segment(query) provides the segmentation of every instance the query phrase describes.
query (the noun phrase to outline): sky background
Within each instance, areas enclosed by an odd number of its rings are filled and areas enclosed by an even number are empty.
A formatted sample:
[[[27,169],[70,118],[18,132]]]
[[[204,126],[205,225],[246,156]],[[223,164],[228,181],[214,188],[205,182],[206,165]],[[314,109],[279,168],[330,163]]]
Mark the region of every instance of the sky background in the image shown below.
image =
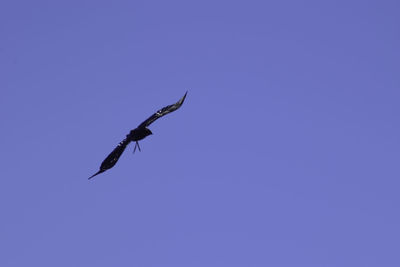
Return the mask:
[[[0,2],[0,118],[1,122],[0,157],[0,266],[11,267],[40,266],[97,266],[195,266],[400,266],[400,142],[399,108],[400,90],[400,1],[289,1],[156,1],[5,1]],[[115,167],[89,181],[88,177],[97,171],[102,161],[128,132],[161,107],[176,102],[187,90],[188,95],[182,107],[151,125],[154,134],[141,142],[142,152],[133,154],[133,145],[129,146]]]

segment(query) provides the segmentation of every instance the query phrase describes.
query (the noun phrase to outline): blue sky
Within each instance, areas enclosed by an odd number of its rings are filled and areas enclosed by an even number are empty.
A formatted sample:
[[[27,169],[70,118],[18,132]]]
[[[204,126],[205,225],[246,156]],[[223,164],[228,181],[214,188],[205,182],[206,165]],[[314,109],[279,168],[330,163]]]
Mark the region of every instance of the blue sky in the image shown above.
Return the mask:
[[[2,124],[0,186],[0,266],[9,266],[370,266],[400,266],[399,166],[400,26],[399,1],[61,1],[6,1],[0,2],[0,116]],[[159,108],[177,101],[188,90],[188,95],[182,108],[150,125],[154,134],[141,142],[142,152],[133,154],[131,144],[114,168],[89,181],[88,177],[98,170],[100,163],[128,132]]]

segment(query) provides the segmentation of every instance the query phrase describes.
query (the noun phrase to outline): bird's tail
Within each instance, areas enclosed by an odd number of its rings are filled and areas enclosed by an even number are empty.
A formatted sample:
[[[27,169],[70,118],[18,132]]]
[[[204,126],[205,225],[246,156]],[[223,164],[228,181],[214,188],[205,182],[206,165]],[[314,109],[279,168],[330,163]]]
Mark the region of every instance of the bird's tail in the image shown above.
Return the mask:
[[[95,176],[105,171],[103,170],[99,170],[99,171],[87,179],[89,179],[89,180],[93,178]]]

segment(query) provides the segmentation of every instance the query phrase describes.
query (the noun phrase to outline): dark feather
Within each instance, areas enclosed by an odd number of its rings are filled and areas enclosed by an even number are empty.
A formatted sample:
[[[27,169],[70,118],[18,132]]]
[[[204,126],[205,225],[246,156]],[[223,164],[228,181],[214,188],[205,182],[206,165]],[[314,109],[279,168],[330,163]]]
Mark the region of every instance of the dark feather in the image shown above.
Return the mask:
[[[186,98],[187,92],[186,92],[184,96],[177,102],[174,104],[166,106],[159,110],[143,122],[138,126],[138,128],[147,127],[152,123],[159,118],[180,108]]]
[[[115,148],[107,157],[102,163],[99,171],[87,179],[90,179],[99,174],[113,167],[116,163],[124,151],[127,146],[130,142],[131,141],[126,138],[121,142]]]

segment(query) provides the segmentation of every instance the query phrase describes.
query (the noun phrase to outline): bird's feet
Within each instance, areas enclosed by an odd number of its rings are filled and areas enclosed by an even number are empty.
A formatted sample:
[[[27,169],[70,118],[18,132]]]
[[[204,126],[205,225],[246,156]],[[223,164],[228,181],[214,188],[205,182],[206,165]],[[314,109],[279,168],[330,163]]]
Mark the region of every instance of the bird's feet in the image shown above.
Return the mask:
[[[138,141],[136,141],[135,146],[133,152],[134,154],[136,150],[137,147],[140,152],[141,152],[141,151]]]

